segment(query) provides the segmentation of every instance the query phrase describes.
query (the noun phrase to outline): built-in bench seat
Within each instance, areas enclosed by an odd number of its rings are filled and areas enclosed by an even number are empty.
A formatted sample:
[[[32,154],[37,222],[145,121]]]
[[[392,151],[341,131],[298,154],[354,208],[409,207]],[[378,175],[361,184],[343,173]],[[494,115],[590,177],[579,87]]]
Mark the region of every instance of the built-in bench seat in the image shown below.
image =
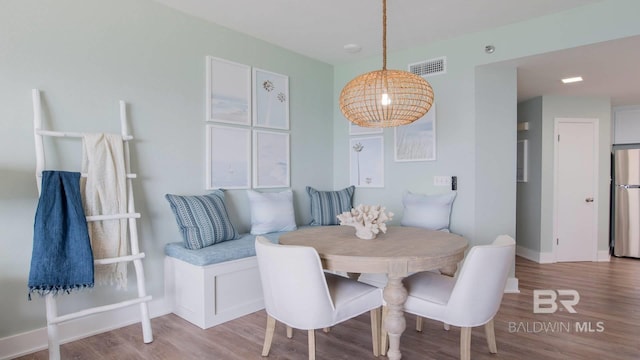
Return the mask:
[[[216,189],[205,195],[185,195],[165,194],[175,217],[183,242],[170,243],[165,246],[165,295],[170,301],[175,314],[204,329],[237,318],[264,308],[264,301],[255,251],[255,235],[245,234],[239,238],[226,209],[224,189]],[[293,203],[293,193],[291,188],[280,192],[260,192],[252,190],[245,191],[249,200],[251,231],[262,234],[276,244],[284,231],[291,231],[297,228]],[[337,215],[350,210],[355,185],[338,191],[319,191],[310,187],[305,188],[311,202],[311,221],[306,223],[313,226],[337,225]]]
[[[196,250],[185,249],[183,242],[168,243],[165,247],[165,291],[168,298],[173,299],[173,308],[175,314],[204,329],[237,318],[264,308],[264,303],[255,250],[255,235],[243,234],[240,238],[223,242]],[[274,243],[277,243],[282,231],[262,235]]]

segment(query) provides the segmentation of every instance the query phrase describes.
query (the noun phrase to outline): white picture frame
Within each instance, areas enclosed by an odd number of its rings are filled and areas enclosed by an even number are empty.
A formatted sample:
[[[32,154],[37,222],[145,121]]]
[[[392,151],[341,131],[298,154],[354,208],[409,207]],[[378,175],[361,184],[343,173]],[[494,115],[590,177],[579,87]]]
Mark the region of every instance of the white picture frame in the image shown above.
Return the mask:
[[[253,98],[253,126],[258,127],[285,130],[289,130],[289,80],[288,76],[256,68],[253,68]]]
[[[436,148],[437,143],[436,138],[436,107],[434,103],[430,109],[424,116],[410,124],[397,127],[394,128],[394,161],[399,162],[432,161],[436,160]]]
[[[383,136],[371,136],[369,137],[351,137],[349,145],[350,183],[358,187],[369,187],[373,188],[380,187],[384,187],[384,143]]]
[[[349,121],[349,134],[352,135],[357,135],[374,134],[383,133],[383,129],[381,128],[376,128],[362,127],[353,123]]]
[[[206,190],[222,188],[227,189],[247,189],[251,187],[251,128],[237,127],[220,125],[206,124],[206,144],[207,148],[206,159]]]
[[[206,120],[209,121],[249,126],[251,122],[251,67],[246,65],[210,56],[206,56]]]
[[[517,157],[516,178],[517,182],[528,182],[528,139],[517,140]]]
[[[288,188],[290,185],[290,133],[253,129],[253,188]]]

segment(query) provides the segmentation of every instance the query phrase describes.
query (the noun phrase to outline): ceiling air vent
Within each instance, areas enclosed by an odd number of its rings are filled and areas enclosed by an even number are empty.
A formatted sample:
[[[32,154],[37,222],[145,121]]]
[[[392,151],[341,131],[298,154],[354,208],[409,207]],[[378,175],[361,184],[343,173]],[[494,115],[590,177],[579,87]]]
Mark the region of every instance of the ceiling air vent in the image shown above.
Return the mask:
[[[440,74],[446,73],[446,57],[441,57],[439,58],[433,59],[417,63],[409,64],[409,72],[424,77]]]

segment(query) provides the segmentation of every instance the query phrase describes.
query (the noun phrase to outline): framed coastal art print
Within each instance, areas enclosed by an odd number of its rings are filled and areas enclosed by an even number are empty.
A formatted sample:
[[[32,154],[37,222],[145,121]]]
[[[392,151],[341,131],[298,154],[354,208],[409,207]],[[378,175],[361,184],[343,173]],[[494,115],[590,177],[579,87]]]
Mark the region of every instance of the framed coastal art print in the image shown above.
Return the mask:
[[[254,68],[253,71],[253,126],[258,127],[278,129],[285,130],[289,130],[289,91],[288,76]]]
[[[351,137],[349,150],[350,176],[350,183],[358,187],[384,187],[384,149],[382,136],[373,136],[371,137]]]
[[[251,124],[251,69],[249,66],[210,56],[206,56],[207,72],[206,85],[206,120],[247,126]]]
[[[253,129],[253,188],[278,188],[290,186],[290,161],[289,144],[290,134],[285,132],[279,132]]]
[[[398,162],[423,161],[429,161],[436,160],[436,107],[434,103],[430,110],[421,118],[410,124],[396,127],[394,129],[394,159]]]
[[[206,158],[206,189],[213,189],[222,188],[229,189],[245,189],[250,188],[251,170],[251,133],[250,128],[216,125],[206,125],[206,145],[207,149]]]

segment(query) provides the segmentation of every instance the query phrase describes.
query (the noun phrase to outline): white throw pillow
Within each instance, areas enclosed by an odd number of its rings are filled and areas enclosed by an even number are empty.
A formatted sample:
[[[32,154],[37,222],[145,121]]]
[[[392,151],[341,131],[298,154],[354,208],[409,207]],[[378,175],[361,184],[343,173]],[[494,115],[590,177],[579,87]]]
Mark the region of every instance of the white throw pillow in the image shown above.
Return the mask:
[[[275,232],[290,231],[298,229],[295,222],[292,191],[288,190],[280,192],[268,192],[262,193],[251,190],[247,190],[247,194],[249,199],[251,212],[251,234],[257,235]]]
[[[448,231],[449,227],[452,204],[456,196],[456,192],[452,192],[441,194],[432,195],[416,194],[407,191],[403,196],[403,202],[404,210],[401,225],[406,226],[412,226],[425,228],[435,230],[443,230]]]

